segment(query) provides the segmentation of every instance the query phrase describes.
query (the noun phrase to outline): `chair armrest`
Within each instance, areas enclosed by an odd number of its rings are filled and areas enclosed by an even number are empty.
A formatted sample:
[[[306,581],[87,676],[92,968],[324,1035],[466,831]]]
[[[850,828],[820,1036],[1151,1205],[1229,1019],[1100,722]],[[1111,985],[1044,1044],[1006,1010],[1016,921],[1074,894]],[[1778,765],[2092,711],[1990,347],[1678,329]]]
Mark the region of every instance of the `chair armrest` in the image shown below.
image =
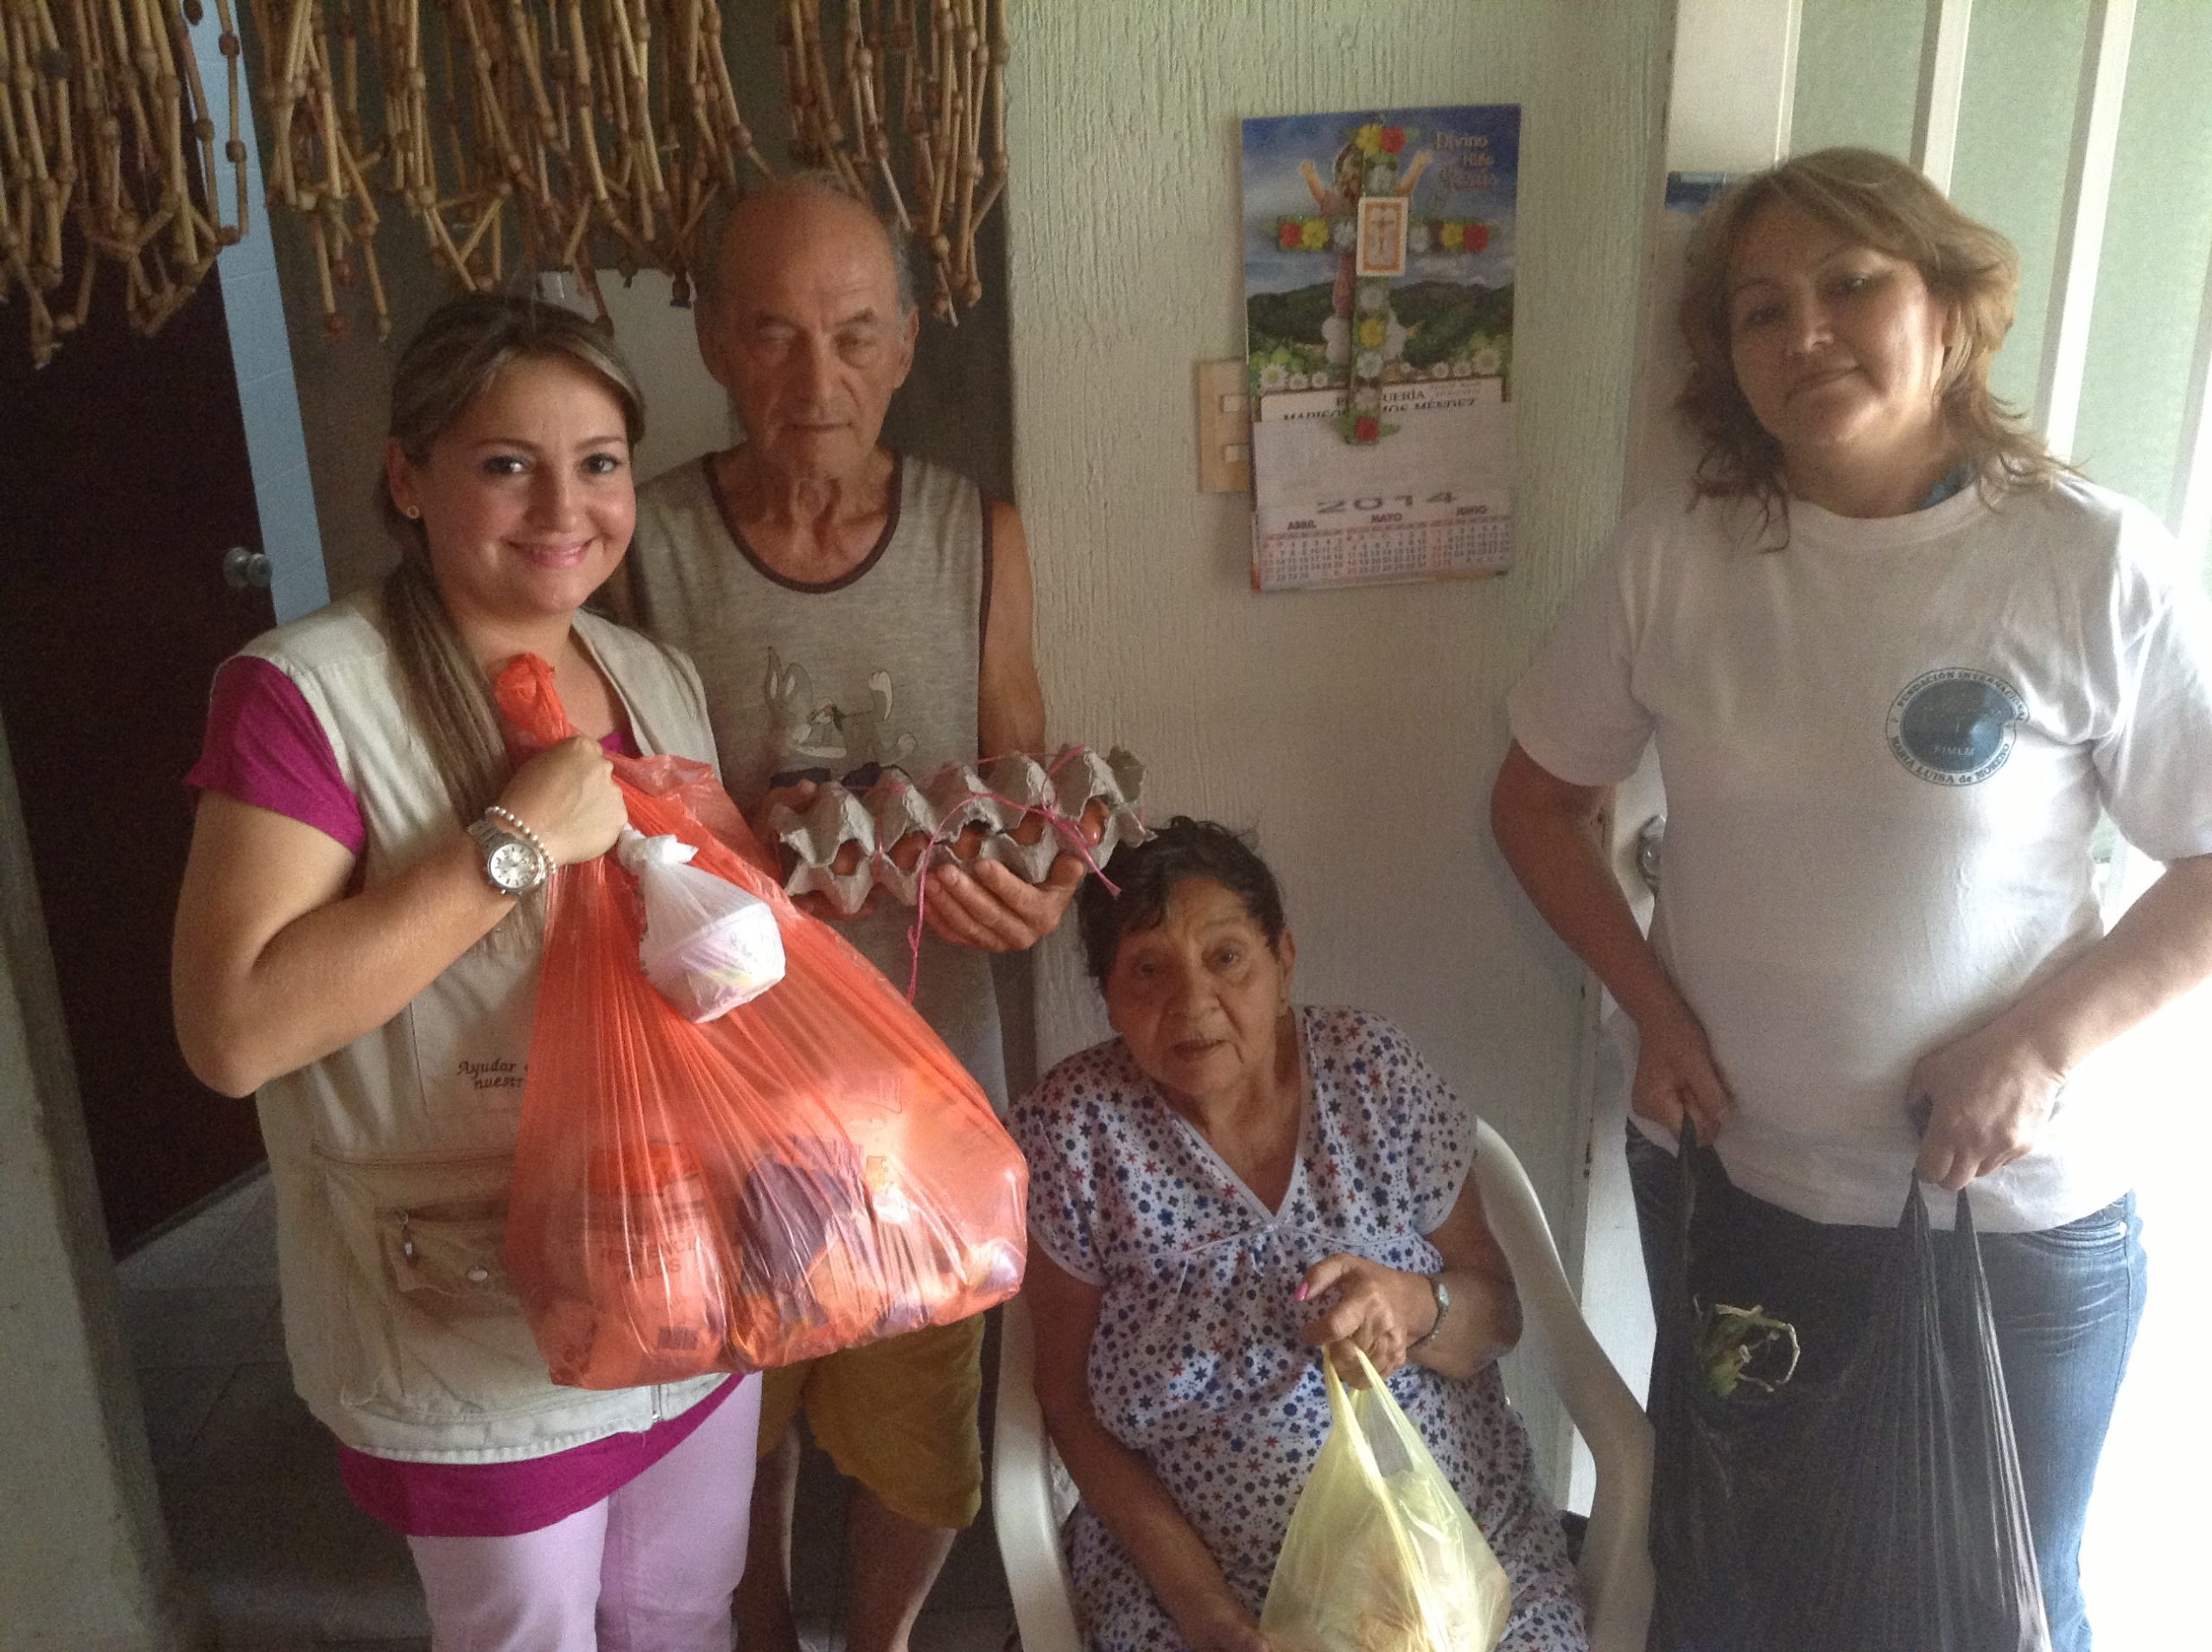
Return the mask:
[[[1655,1592],[1655,1576],[1649,1552],[1648,1524],[1652,1453],[1651,1430],[1639,1415],[1640,1434],[1611,1443],[1604,1451],[1593,1441],[1591,1449],[1600,1467],[1579,1571],[1586,1595],[1592,1652],[1644,1652]]]
[[[1511,1268],[1523,1310],[1522,1345],[1591,1449],[1597,1469],[1597,1486],[1579,1572],[1587,1609],[1592,1652],[1642,1652],[1647,1634],[1654,1585],[1647,1540],[1654,1437],[1648,1419],[1589,1328],[1569,1285],[1539,1202],[1516,1157],[1491,1126],[1478,1121],[1477,1172],[1486,1217]]]
[[[993,1446],[992,1495],[994,1522],[1023,1652],[1082,1652],[1073,1585],[1054,1515],[1051,1446],[1033,1386],[1034,1338],[1027,1300],[1018,1295],[1003,1308]]]

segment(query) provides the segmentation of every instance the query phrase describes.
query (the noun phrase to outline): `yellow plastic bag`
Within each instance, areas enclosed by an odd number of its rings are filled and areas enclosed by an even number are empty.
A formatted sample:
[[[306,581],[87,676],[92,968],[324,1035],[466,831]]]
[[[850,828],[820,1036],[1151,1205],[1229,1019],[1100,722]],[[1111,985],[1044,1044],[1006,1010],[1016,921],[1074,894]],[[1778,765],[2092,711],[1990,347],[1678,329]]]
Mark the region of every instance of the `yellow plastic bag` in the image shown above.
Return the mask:
[[[1482,1533],[1364,1354],[1354,1349],[1367,1388],[1348,1392],[1325,1355],[1323,1361],[1333,1421],[1288,1525],[1259,1623],[1275,1652],[1492,1652],[1510,1617],[1511,1586]]]

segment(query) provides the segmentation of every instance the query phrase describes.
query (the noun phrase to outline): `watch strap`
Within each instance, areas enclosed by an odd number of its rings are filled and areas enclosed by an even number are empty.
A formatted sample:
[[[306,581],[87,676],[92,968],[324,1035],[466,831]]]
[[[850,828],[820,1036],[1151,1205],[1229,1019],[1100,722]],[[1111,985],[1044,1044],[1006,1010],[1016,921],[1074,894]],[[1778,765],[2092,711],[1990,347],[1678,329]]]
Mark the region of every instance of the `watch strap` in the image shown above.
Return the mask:
[[[495,820],[486,816],[469,822],[465,829],[480,852],[482,872],[487,885],[498,893],[517,898],[544,884],[549,868],[541,851]],[[534,872],[527,882],[511,886],[494,873],[494,862],[503,851],[519,850],[530,855]]]
[[[1446,1323],[1452,1307],[1452,1296],[1441,1272],[1426,1276],[1433,1294],[1436,1308],[1436,1316],[1428,1331],[1409,1345],[1409,1350],[1421,1349],[1433,1341]]]
[[[496,802],[486,809],[486,816],[501,823],[525,842],[537,856],[539,864],[540,883],[550,879],[557,866],[543,841],[518,815]]]

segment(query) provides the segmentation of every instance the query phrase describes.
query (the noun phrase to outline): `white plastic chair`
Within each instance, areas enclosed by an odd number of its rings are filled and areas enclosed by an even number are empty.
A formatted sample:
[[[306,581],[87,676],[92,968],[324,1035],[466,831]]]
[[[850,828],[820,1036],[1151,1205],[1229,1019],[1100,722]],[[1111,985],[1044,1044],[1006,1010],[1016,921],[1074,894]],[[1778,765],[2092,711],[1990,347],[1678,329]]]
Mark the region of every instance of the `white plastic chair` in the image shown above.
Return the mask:
[[[1517,1157],[1490,1126],[1478,1122],[1476,1175],[1490,1224],[1511,1265],[1523,1311],[1522,1349],[1554,1391],[1590,1448],[1597,1467],[1597,1489],[1579,1568],[1594,1652],[1641,1652],[1646,1643],[1654,1584],[1646,1541],[1653,1440],[1645,1414],[1590,1331],[1565,1275],[1541,1207]],[[995,1522],[1023,1652],[1082,1652],[1071,1576],[1061,1546],[1053,1488],[1056,1465],[1033,1385],[1033,1335],[1026,1298],[1007,1304],[1002,1320],[991,1484]]]
[[[1018,1295],[1002,1311],[991,1473],[994,1521],[1022,1652],[1082,1652],[1071,1574],[1059,1537],[1060,1519],[1055,1507],[1054,1480],[1058,1470],[1033,1387],[1034,1340],[1028,1299]]]
[[[1590,1518],[1579,1564],[1592,1652],[1643,1652],[1647,1642],[1654,1585],[1647,1538],[1654,1437],[1646,1414],[1592,1333],[1567,1279],[1537,1198],[1516,1155],[1490,1125],[1478,1121],[1476,1175],[1487,1220],[1511,1267],[1523,1314],[1522,1350],[1555,1394],[1591,1450],[1597,1473]]]

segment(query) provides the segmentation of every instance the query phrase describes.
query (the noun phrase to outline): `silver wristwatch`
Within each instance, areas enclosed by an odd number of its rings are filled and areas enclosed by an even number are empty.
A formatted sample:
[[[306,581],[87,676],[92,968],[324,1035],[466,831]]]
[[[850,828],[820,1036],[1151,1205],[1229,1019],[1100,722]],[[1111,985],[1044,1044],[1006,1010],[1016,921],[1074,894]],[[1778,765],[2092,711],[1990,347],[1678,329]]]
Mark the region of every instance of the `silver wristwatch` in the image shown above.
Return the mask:
[[[523,895],[546,881],[547,869],[545,859],[533,844],[486,816],[470,822],[467,829],[482,854],[484,875],[492,887],[499,893],[512,896]]]
[[[1444,1325],[1452,1307],[1452,1296],[1441,1273],[1427,1276],[1433,1294],[1437,1312],[1430,1330],[1413,1343],[1408,1350],[1418,1349],[1432,1342]]]

